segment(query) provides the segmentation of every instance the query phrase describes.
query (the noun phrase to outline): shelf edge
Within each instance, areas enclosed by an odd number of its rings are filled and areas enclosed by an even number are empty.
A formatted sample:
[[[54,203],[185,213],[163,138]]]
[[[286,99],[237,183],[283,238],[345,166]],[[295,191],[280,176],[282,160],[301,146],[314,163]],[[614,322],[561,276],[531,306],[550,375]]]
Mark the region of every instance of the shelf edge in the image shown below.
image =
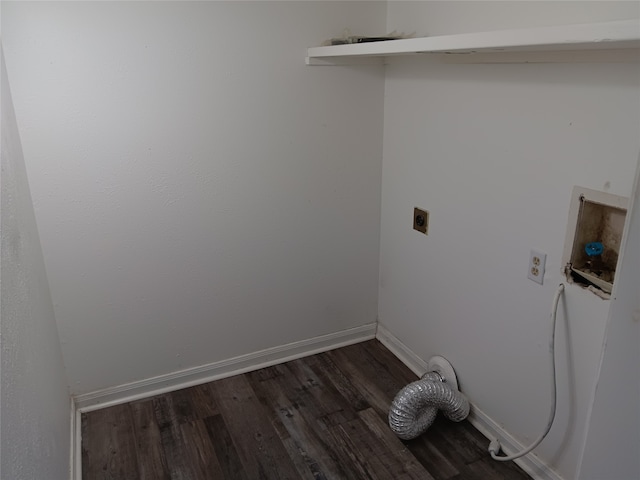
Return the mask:
[[[363,57],[401,55],[412,55],[426,53],[473,53],[580,50],[640,49],[640,20],[623,20],[611,22],[553,26],[508,30],[394,40],[368,43],[307,48],[307,56],[309,60],[313,59],[343,57]]]

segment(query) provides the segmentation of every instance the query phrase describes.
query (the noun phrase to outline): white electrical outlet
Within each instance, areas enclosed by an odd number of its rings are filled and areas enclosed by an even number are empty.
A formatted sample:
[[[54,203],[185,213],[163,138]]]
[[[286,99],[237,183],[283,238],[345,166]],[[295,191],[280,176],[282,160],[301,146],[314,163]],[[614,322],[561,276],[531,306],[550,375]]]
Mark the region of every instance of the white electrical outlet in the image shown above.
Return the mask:
[[[533,249],[530,252],[529,260],[528,273],[528,278],[540,284],[543,284],[543,279],[545,271],[546,254],[537,250]]]

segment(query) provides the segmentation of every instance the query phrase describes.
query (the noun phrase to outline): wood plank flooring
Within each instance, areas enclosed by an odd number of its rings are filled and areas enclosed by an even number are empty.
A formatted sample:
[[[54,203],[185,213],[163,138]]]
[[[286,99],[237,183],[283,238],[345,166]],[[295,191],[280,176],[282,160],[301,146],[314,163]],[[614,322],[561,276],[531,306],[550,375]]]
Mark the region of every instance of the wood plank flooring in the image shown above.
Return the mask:
[[[377,340],[373,340],[202,385],[88,413],[82,415],[82,460],[83,480],[98,480],[311,479],[319,479],[524,480],[530,478],[513,463],[494,462],[486,452],[488,441],[467,422],[453,423],[439,416],[433,426],[420,438],[405,442],[399,440],[387,426],[388,408],[396,393],[417,377]]]

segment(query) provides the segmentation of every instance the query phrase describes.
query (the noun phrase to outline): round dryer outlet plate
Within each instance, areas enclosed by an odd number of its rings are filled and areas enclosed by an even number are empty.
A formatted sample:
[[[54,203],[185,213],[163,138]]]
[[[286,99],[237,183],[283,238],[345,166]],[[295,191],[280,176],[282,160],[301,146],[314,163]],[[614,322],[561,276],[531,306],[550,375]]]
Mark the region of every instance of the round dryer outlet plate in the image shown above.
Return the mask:
[[[457,377],[451,363],[441,356],[434,356],[429,359],[428,364],[428,371],[434,371],[441,375],[448,384],[456,390],[458,390],[458,386]]]

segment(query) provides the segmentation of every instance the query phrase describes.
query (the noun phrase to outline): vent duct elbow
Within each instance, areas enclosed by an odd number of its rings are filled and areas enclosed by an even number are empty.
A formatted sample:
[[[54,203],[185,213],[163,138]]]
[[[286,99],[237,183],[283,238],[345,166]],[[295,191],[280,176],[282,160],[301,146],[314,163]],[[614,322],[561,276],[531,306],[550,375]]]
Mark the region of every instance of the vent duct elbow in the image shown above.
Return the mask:
[[[453,370],[447,362],[448,368],[446,373],[454,375],[453,382],[447,382],[445,377],[436,371],[429,371],[419,380],[411,383],[404,387],[396,396],[391,405],[389,413],[389,424],[392,431],[400,438],[404,440],[414,439],[426,431],[432,425],[439,409],[449,419],[456,422],[464,420],[469,414],[469,403],[466,397],[457,390],[457,384]],[[440,361],[445,360],[441,357],[437,357]]]

